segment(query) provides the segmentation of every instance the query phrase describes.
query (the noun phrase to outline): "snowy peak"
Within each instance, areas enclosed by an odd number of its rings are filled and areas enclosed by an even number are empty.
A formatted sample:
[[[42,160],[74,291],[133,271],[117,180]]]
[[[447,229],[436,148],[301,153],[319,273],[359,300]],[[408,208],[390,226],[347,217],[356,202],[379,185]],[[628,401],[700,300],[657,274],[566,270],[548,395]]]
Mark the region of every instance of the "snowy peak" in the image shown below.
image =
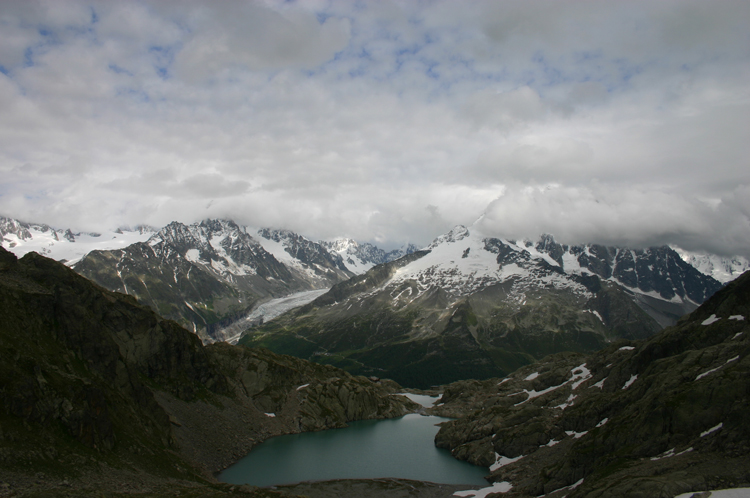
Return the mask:
[[[281,255],[284,260],[291,261],[296,265],[318,273],[331,272],[335,273],[342,272],[342,276],[351,274],[338,254],[329,252],[327,248],[302,236],[288,230],[279,230],[264,228],[258,231],[261,241],[265,245],[263,239],[276,244],[276,250],[271,252],[276,255]],[[280,247],[288,256],[278,253]]]
[[[346,238],[341,238],[333,241],[321,242],[328,250],[339,255],[342,259],[348,270],[355,274],[362,274],[376,265],[383,264],[395,260],[412,253],[419,249],[412,244],[405,245],[398,249],[387,252],[369,243],[360,243],[352,239]]]
[[[23,241],[33,238],[33,236],[29,229],[30,225],[10,218],[0,217],[0,236],[2,236],[5,246],[5,239],[6,235],[10,235],[15,236],[16,239]],[[39,225],[36,231],[45,232],[50,230],[46,225]]]
[[[597,245],[567,247],[562,259],[567,263],[566,271],[588,272],[606,280],[612,280],[628,289],[668,301],[687,300],[699,305],[720,288],[721,284],[711,277],[702,274],[681,259],[676,252],[667,246],[638,249],[616,248]]]
[[[617,339],[647,338],[692,310],[721,286],[718,282],[696,271],[667,246],[640,250],[594,245],[569,246],[560,244],[549,234],[536,241],[489,237],[475,229],[458,226],[434,240],[428,249],[377,267],[341,283],[299,311],[278,318],[283,325],[261,326],[249,331],[241,343],[274,348],[277,353],[313,352],[311,358],[326,354],[362,375],[381,374],[407,384],[426,387],[459,378],[482,378],[514,370],[529,360],[564,351],[594,351]],[[353,244],[340,244],[348,251]]]
[[[76,271],[107,288],[133,295],[164,316],[178,321],[193,330],[206,342],[227,339],[228,326],[250,313],[261,302],[299,292],[327,288],[350,277],[351,273],[340,268],[343,264],[323,247],[289,231],[256,230],[241,226],[233,221],[208,219],[188,225],[173,221],[142,243],[134,244],[118,251],[93,251],[75,266]]]
[[[148,244],[157,256],[165,260],[176,255],[193,263],[203,265],[212,272],[224,277],[231,276],[258,275],[262,277],[286,278],[290,276],[285,267],[269,253],[242,227],[230,220],[206,220],[188,226],[178,222],[172,222],[148,240]]]
[[[508,297],[509,302],[523,303],[528,289],[551,287],[570,290],[582,296],[587,296],[588,289],[576,280],[565,275],[559,264],[548,255],[537,251],[531,243],[527,246],[523,243],[494,238],[485,238],[461,226],[438,238],[428,248],[428,254],[397,271],[393,278],[394,285],[409,281],[416,281],[419,291],[417,295],[411,294],[415,299],[432,288],[440,288],[454,300],[470,295],[504,282],[512,282],[513,288]]]
[[[485,238],[460,225],[437,239],[428,247],[429,254],[400,269],[394,276],[390,285],[397,287],[408,281],[416,282],[417,292],[409,291],[410,303],[431,289],[440,288],[453,301],[501,284],[509,288],[508,301],[520,303],[525,301],[529,291],[535,289],[564,289],[582,298],[590,299],[603,282],[611,282],[625,289],[648,312],[663,325],[673,322],[675,318],[694,309],[720,288],[721,284],[713,278],[702,274],[681,259],[677,252],[666,246],[636,250],[592,244],[588,245],[568,246],[557,243],[552,235],[542,235],[538,241],[516,241],[497,238]],[[401,299],[401,306],[408,304]]]
[[[561,266],[563,265],[563,260],[562,258],[565,252],[565,248],[561,244],[557,243],[552,235],[548,234],[543,234],[535,245],[535,249],[540,253],[548,255]]]
[[[70,229],[56,229],[45,224],[27,223],[4,217],[0,217],[0,236],[3,247],[11,251],[20,257],[32,251],[70,265],[74,264],[90,251],[122,248],[134,243],[147,240],[155,230],[142,226],[132,230],[124,227],[102,234],[97,233],[75,232]]]
[[[462,225],[457,225],[450,231],[436,238],[428,247],[428,249],[432,249],[442,244],[453,243],[462,240],[470,235],[468,228]]]
[[[419,251],[420,249],[419,247],[411,243],[407,243],[400,248],[387,252],[385,258],[385,262],[394,261],[403,257]]]
[[[346,238],[342,238],[331,241],[321,241],[321,244],[331,252],[338,255],[342,260],[348,270],[355,274],[361,274],[378,264],[386,263],[386,252],[368,243],[359,243],[352,239]]]
[[[360,250],[360,244],[353,239],[349,238],[341,238],[331,241],[321,241],[321,244],[325,246],[329,250],[341,254],[357,254]]]
[[[750,261],[741,256],[736,256],[727,258],[711,254],[690,252],[683,250],[679,247],[673,246],[672,248],[680,255],[681,259],[695,268],[702,273],[710,276],[723,283],[726,283],[735,279],[750,268]]]

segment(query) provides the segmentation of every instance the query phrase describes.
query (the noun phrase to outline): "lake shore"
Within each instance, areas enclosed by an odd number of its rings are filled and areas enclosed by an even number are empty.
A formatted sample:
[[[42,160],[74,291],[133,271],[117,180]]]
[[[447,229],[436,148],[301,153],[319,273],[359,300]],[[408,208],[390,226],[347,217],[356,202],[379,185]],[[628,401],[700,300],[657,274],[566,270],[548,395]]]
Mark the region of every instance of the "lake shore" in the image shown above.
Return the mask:
[[[342,496],[356,496],[360,498],[445,498],[452,497],[456,491],[480,489],[480,486],[474,485],[437,484],[431,482],[402,479],[382,478],[380,479],[347,479],[328,481],[305,482],[292,485],[277,486],[269,488],[289,496],[306,496],[310,498],[336,498]]]

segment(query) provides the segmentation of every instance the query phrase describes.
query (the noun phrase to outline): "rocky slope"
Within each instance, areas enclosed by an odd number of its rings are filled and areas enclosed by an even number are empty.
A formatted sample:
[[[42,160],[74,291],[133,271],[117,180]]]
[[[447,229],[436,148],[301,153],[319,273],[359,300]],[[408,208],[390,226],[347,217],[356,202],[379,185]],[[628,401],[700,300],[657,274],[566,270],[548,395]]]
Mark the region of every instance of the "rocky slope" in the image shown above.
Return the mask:
[[[331,254],[320,245],[291,232],[265,229],[252,235],[249,229],[227,220],[205,220],[191,225],[174,222],[160,230],[145,242],[134,244],[120,250],[92,251],[73,267],[76,271],[106,288],[134,296],[166,318],[173,319],[196,333],[206,342],[227,339],[223,329],[249,313],[259,302],[301,291],[329,287],[352,276],[339,257]]]
[[[461,418],[443,425],[435,440],[438,446],[450,449],[456,457],[491,467],[491,480],[510,483],[511,490],[502,496],[636,497],[671,496],[689,492],[746,486],[750,481],[750,426],[746,422],[750,398],[750,273],[744,274],[672,327],[645,341],[618,342],[593,355],[562,353],[525,367],[505,378],[480,381],[461,381],[445,387],[442,404],[432,410],[436,414]]]
[[[342,426],[349,420],[398,416],[419,408],[404,397],[390,395],[398,386],[351,375],[337,369],[263,351],[220,344],[204,347],[195,335],[138,303],[133,297],[104,290],[63,265],[31,252],[21,259],[0,248],[0,492],[12,496],[115,496],[134,494],[145,496],[277,496],[273,491],[232,487],[215,482],[211,474],[235,461],[257,443],[273,435]]]
[[[339,284],[311,304],[252,330],[239,342],[336,365],[357,373],[385,375],[411,387],[425,387],[464,378],[483,378],[504,374],[556,351],[595,351],[620,338],[635,339],[648,337],[699,305],[722,286],[718,281],[697,271],[668,247],[634,250],[593,245],[563,246],[547,235],[535,243],[486,237],[461,226],[436,239],[428,248],[383,265]]]

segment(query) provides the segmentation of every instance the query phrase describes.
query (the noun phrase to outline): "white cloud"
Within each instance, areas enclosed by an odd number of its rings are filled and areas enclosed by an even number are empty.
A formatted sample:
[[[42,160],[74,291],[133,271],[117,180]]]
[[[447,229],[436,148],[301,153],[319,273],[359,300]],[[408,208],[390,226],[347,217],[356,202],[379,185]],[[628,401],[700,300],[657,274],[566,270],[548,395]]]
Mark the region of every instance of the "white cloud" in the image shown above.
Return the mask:
[[[252,70],[275,69],[290,67],[312,68],[330,59],[349,42],[349,22],[345,19],[327,19],[320,24],[313,13],[300,10],[273,10],[260,3],[232,1],[221,4],[209,3],[196,10],[190,36],[184,42],[184,46],[177,56],[176,71],[178,75],[191,80],[213,76],[225,69],[239,66]]]
[[[621,244],[677,243],[689,249],[747,253],[750,175],[745,151],[750,138],[750,53],[745,20],[750,14],[748,2],[536,2],[532,1],[406,2],[128,2],[72,0],[68,2],[4,2],[0,18],[0,214],[94,231],[122,224],[188,222],[208,216],[228,216],[247,223],[288,227],[312,237],[350,236],[392,247],[408,240],[422,245],[457,223],[470,224],[486,210],[484,229],[520,237],[549,232],[572,242],[595,240]]]
[[[614,187],[595,183],[584,187],[566,187],[559,185],[545,185],[508,189],[506,193],[490,203],[478,226],[482,232],[517,239],[528,238],[533,240],[543,233],[552,233],[561,243],[576,244],[584,241],[609,245],[644,247],[669,243],[693,249],[706,249],[727,255],[745,253],[750,240],[750,223],[747,216],[737,212],[731,205],[734,199],[720,200],[709,202],[691,197],[678,192],[658,189],[652,186]]]

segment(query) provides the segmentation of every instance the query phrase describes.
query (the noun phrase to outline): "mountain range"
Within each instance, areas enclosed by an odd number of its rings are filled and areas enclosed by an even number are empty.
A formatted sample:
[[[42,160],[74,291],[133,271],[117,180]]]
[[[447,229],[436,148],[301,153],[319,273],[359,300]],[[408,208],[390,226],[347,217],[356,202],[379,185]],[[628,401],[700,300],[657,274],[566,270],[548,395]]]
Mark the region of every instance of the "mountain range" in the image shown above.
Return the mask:
[[[245,340],[373,375],[392,371],[383,361],[364,361],[365,350],[377,349],[376,356],[389,357],[388,343],[396,341],[412,347],[411,358],[436,350],[435,362],[447,346],[434,344],[449,336],[463,345],[455,351],[477,351],[485,366],[479,368],[473,360],[465,375],[485,375],[507,372],[544,354],[567,348],[584,351],[593,350],[618,337],[646,337],[690,311],[721,286],[683,262],[691,261],[699,268],[727,280],[745,267],[747,261],[677,253],[669,247],[633,250],[595,245],[562,246],[548,234],[535,241],[514,241],[482,236],[461,226],[440,237],[421,252],[412,244],[391,252],[349,239],[315,242],[288,230],[247,228],[228,220],[206,220],[188,225],[174,222],[159,230],[145,226],[118,229],[106,234],[80,233],[0,217],[0,231],[4,246],[20,255],[33,250],[62,261],[105,288],[135,296],[163,316],[173,319],[197,334],[206,343],[225,340],[235,342],[246,328],[258,325],[274,315],[261,312],[281,299],[287,303],[304,304],[328,288],[360,303],[354,307],[337,302],[320,307],[331,295],[318,297],[317,311],[304,319],[285,320],[286,325],[264,325]],[[353,337],[368,338],[339,347],[331,337],[351,328]],[[314,338],[315,332],[296,334],[298,328],[325,328],[324,337]],[[462,317],[478,323],[459,327]]]
[[[83,232],[74,231],[69,228],[65,229],[53,228],[45,224],[24,222],[14,219],[0,216],[0,241],[2,246],[20,257],[30,252],[35,252],[70,265],[75,263],[92,250],[124,248],[134,243],[145,241],[157,231],[153,228],[145,225],[139,225],[134,228],[126,227],[121,227],[105,233]]]
[[[463,380],[435,388],[441,400],[427,412],[455,419],[441,425],[435,443],[461,459],[489,467],[490,488],[457,491],[455,487],[394,479],[335,481],[261,489],[217,483],[212,473],[234,462],[259,442],[275,435],[344,426],[350,420],[390,417],[421,409],[398,394],[400,387],[391,381],[354,377],[340,369],[258,349],[220,343],[204,346],[195,335],[140,304],[131,296],[105,290],[57,262],[31,252],[20,259],[0,247],[0,493],[6,496],[112,496],[275,497],[304,495],[313,498],[341,496],[441,498],[499,493],[514,498],[545,497],[556,498],[711,496],[712,490],[750,486],[750,431],[745,421],[750,393],[750,273],[726,285],[690,314],[647,340],[619,340],[592,354],[556,353],[502,378]],[[415,262],[427,256],[416,254],[401,259]]]
[[[332,286],[330,291],[304,306],[249,331],[239,342],[338,366],[352,372],[390,377],[407,386],[426,387],[463,378],[482,378],[509,373],[519,367],[559,351],[596,351],[615,339],[645,339],[692,310],[719,289],[722,284],[686,263],[668,246],[636,250],[596,245],[563,246],[547,234],[535,242],[491,238],[459,225],[423,249]]]

